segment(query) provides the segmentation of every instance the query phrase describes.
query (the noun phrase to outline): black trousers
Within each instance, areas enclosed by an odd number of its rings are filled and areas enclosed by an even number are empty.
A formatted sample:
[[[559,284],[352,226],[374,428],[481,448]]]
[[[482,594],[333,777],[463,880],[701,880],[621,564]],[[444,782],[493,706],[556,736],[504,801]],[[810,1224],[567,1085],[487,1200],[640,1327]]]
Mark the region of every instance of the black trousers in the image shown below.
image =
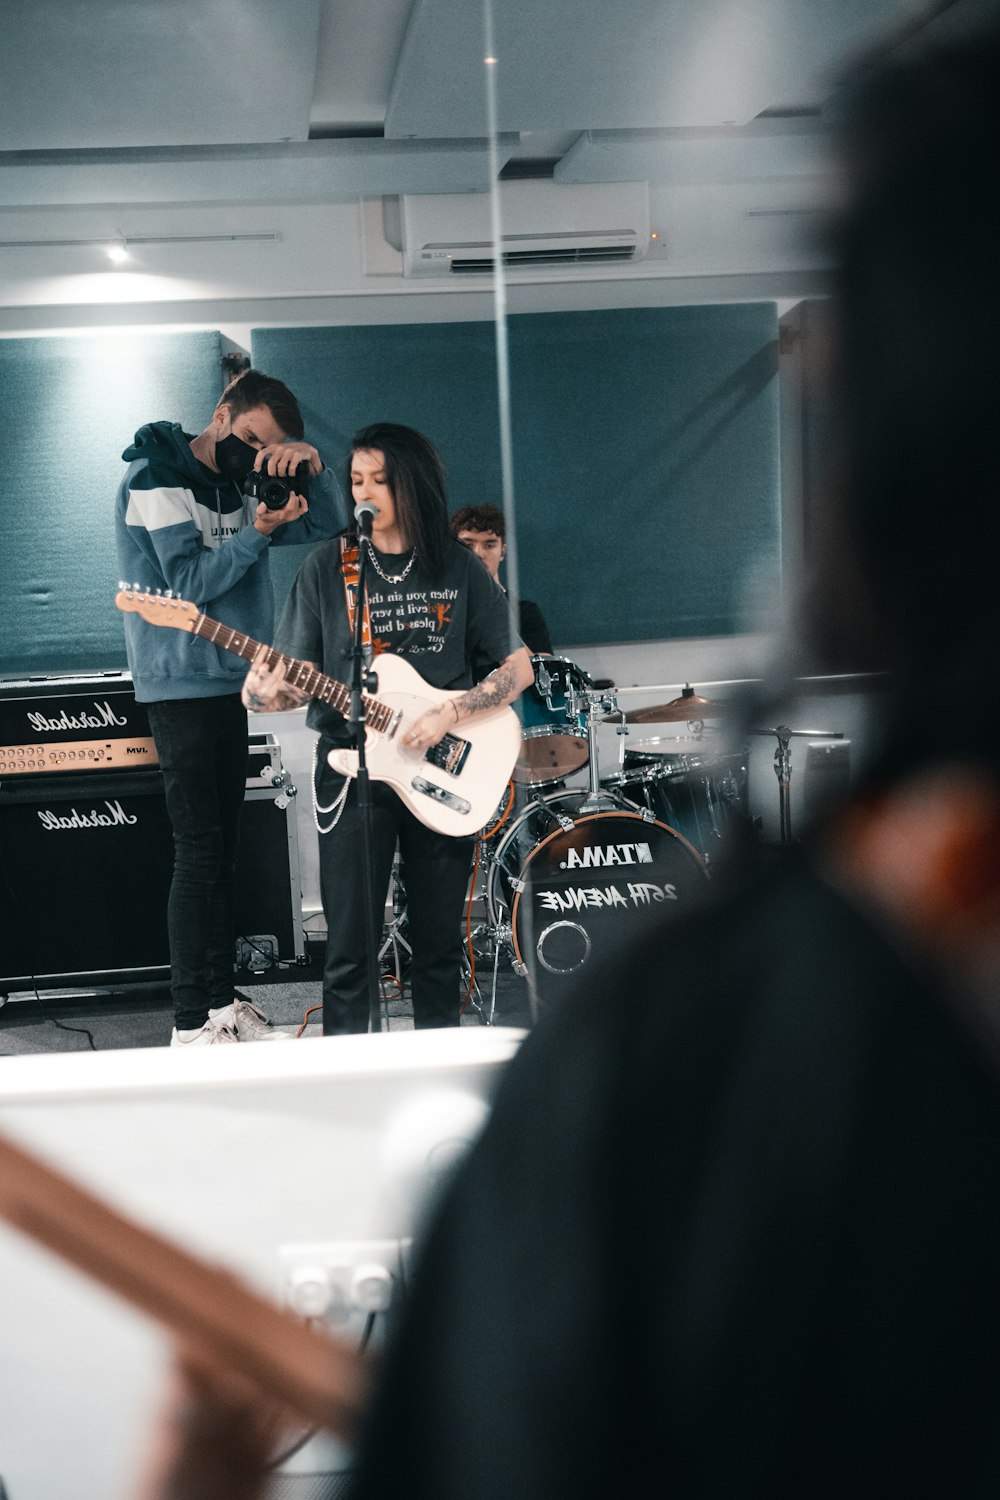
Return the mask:
[[[381,934],[385,899],[398,840],[406,895],[412,959],[410,978],[416,1029],[459,1025],[462,924],[475,840],[440,835],[422,825],[389,786],[372,780],[373,882],[374,931]],[[328,1035],[368,1031],[369,1017],[361,818],[355,783],[351,783],[339,822],[333,830],[319,835],[321,895],[328,933],[323,986],[323,1032]],[[328,767],[324,753],[331,747],[321,739],[317,761],[316,798],[322,807],[335,801],[345,780]],[[325,827],[334,815],[320,813],[320,821]]]
[[[163,775],[165,798],[174,838],[174,864],[167,914],[171,969],[171,987],[176,1027],[194,1029],[204,1024],[209,1010],[232,1002],[235,929],[235,876],[240,816],[245,794],[247,755],[247,715],[238,695],[162,701],[146,705]]]

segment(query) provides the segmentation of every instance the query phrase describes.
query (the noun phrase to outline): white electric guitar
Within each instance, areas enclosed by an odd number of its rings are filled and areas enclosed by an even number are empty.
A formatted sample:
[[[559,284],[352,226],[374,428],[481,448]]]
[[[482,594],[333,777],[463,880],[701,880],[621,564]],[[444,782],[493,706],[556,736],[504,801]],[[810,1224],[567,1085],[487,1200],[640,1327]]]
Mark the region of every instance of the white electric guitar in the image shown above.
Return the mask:
[[[379,680],[379,697],[365,696],[366,758],[370,776],[391,786],[420,821],[437,832],[455,836],[476,834],[498,808],[521,745],[521,723],[511,707],[499,707],[445,734],[439,744],[427,750],[408,749],[401,743],[409,726],[428,708],[460,696],[459,692],[443,691],[430,686],[409,663],[397,656],[382,653],[373,664]],[[150,624],[177,628],[199,636],[250,661],[262,644],[201,613],[194,604],[172,597],[122,587],[114,600],[120,611],[137,613]],[[287,682],[346,715],[350,701],[350,687],[327,677],[311,664],[272,650],[267,657],[268,666],[284,665]],[[332,769],[351,777],[357,776],[358,758],[355,750],[335,749],[328,757]]]

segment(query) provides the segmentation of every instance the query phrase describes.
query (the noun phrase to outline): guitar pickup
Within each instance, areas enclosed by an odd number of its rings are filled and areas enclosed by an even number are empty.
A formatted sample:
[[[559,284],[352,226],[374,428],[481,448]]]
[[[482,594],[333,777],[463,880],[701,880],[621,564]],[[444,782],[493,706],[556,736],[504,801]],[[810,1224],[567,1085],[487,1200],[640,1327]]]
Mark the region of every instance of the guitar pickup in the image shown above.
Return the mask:
[[[458,776],[464,768],[471,749],[471,741],[447,733],[439,742],[425,753],[424,760],[452,776]]]
[[[467,814],[471,812],[471,804],[465,799],[458,796],[446,788],[440,787],[422,777],[416,776],[411,779],[411,786],[414,790],[423,794],[435,801],[443,804],[458,813]]]

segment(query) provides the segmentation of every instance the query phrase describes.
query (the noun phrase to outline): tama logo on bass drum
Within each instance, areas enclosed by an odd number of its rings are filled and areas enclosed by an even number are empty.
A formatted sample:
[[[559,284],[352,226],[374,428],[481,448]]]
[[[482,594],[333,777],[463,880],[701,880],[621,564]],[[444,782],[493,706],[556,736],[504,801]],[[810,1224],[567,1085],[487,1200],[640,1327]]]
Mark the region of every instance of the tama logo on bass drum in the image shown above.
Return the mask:
[[[581,849],[571,848],[567,851],[566,859],[560,862],[560,869],[590,868],[652,863],[653,857],[650,844],[646,842],[625,843],[587,846]]]

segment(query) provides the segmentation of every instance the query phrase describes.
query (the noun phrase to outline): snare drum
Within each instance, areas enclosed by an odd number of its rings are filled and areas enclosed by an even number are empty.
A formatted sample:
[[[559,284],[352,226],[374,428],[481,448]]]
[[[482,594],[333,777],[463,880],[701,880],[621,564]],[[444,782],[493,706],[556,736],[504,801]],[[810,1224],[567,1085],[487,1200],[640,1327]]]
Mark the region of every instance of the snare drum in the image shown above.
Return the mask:
[[[554,792],[530,802],[501,838],[488,876],[486,896],[489,919],[497,927],[508,928],[516,959],[530,975],[538,1000],[546,1002],[576,990],[585,969],[635,936],[645,915],[680,913],[705,894],[707,879],[706,863],[680,832],[629,807],[583,813],[584,790]]]
[[[572,691],[581,692],[592,686],[589,675],[567,658],[535,654],[532,658],[535,683],[525,691],[516,705],[523,723],[523,742],[512,776],[515,783],[541,788],[552,787],[587,764],[589,752],[588,738],[580,735],[576,719],[570,715],[568,697]]]

